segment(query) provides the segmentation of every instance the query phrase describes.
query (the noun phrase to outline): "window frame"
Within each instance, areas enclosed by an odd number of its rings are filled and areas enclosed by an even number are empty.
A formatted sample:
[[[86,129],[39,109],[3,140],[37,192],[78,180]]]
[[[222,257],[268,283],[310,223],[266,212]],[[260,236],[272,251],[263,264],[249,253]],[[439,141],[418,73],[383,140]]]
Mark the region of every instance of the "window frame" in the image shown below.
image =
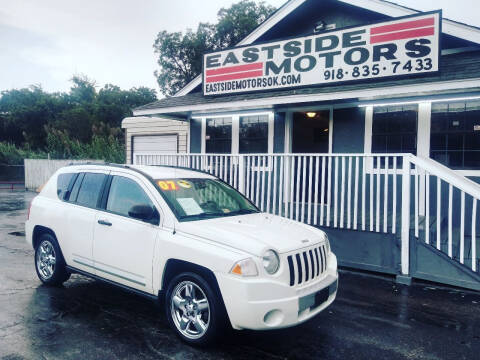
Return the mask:
[[[206,153],[206,119],[231,117],[232,121],[232,141],[231,150],[229,153],[225,153],[224,155],[233,154],[239,154],[239,135],[240,117],[247,116],[268,115],[268,152],[262,154],[262,155],[271,154],[273,153],[274,145],[274,112],[270,110],[264,111],[241,112],[231,113],[204,114],[196,116],[192,116],[192,118],[201,121],[201,154],[210,155],[215,155],[212,153]]]
[[[213,121],[222,119],[225,120],[230,120],[230,153],[231,153],[233,146],[233,139],[234,135],[233,130],[233,119],[232,117],[227,115],[228,116],[205,117],[205,122],[204,120],[205,126],[205,134],[204,138],[205,148],[205,153],[210,154],[228,154],[229,152],[220,153],[218,152],[207,153],[207,137],[206,139],[207,133],[207,124],[209,120],[213,120]],[[222,125],[225,126],[229,126],[227,125]]]
[[[373,174],[377,171],[387,172],[389,174],[399,174],[403,169],[403,164],[397,161],[397,165],[396,170],[392,168],[392,162],[390,162],[389,170],[384,167],[375,165],[377,155],[381,157],[388,153],[372,153],[373,131],[373,123],[374,107],[381,106],[383,105],[370,105],[365,107],[365,122],[364,145],[364,154],[371,155],[371,158],[367,159],[365,168],[366,174]],[[429,131],[429,126],[427,129],[423,124],[426,119],[426,115],[428,115],[428,123],[430,120],[430,110],[429,106],[424,106],[425,104],[430,105],[430,103],[422,102],[412,104],[417,106],[417,124],[416,147],[417,152],[416,156],[425,156],[424,151],[424,144],[420,142],[428,133],[428,142],[430,138]],[[396,153],[400,156],[403,153]],[[409,154],[408,152],[403,154]]]
[[[404,131],[390,132],[386,130],[382,132],[374,133],[375,109],[373,109],[372,115],[371,126],[372,124],[371,133],[371,153],[380,156],[383,154],[388,154],[392,153],[397,154],[409,154],[413,152],[408,152],[403,149],[399,151],[395,152],[390,152],[386,151],[382,152],[373,152],[373,142],[375,136],[382,136],[387,138],[390,136],[400,136],[401,140],[401,147],[403,147],[403,142],[404,136],[412,136],[414,133],[414,143],[415,153],[412,154],[416,156],[418,153],[418,135],[419,113],[419,107],[415,105],[400,105],[396,106],[383,106],[387,108],[385,114],[396,113],[405,113],[405,106],[410,107],[416,107],[415,111],[416,115],[415,122],[415,131]],[[392,107],[402,107],[401,111],[388,111]],[[384,147],[388,147],[388,142],[386,142]],[[382,108],[382,106],[379,106],[376,108]]]
[[[241,133],[242,121],[244,118],[247,119],[251,117],[256,117],[258,121],[254,123],[257,124],[262,124],[266,123],[267,127],[266,142],[266,148],[267,148],[266,152],[261,152],[264,153],[269,153],[269,127],[270,127],[268,114],[256,114],[254,115],[240,115],[239,118],[239,153],[247,155],[250,154],[259,153],[257,152],[242,152],[240,148],[242,139],[241,138]],[[262,137],[257,137],[246,141],[259,140],[266,140]],[[266,118],[266,122],[265,120],[264,118],[262,122],[260,122],[260,117]]]
[[[461,154],[462,160],[462,166],[455,166],[438,161],[440,163],[455,171],[476,172],[480,172],[480,166],[476,167],[471,167],[465,166],[465,152],[472,152],[477,153],[480,157],[480,149],[478,150],[466,149],[466,139],[467,135],[474,135],[476,130],[467,130],[468,120],[465,116],[468,114],[469,104],[473,101],[463,100],[458,101],[450,101],[438,102],[432,105],[430,125],[431,125],[429,138],[430,142],[430,147],[428,156],[433,160],[432,153],[435,152],[441,153],[446,156],[452,153]],[[449,113],[456,114],[461,112],[463,119],[463,129],[457,130],[452,130],[449,124],[453,119],[448,119]],[[433,121],[433,114],[439,113],[446,117],[443,121],[445,122],[446,128],[438,131],[434,131]],[[461,149],[448,149],[448,141],[449,137],[455,135],[461,135],[462,143]],[[434,135],[445,136],[445,143],[442,149],[436,150],[432,148],[432,138]],[[462,105],[462,111],[454,112],[449,109],[456,105]],[[434,106],[442,106],[446,106],[446,111],[433,111]]]

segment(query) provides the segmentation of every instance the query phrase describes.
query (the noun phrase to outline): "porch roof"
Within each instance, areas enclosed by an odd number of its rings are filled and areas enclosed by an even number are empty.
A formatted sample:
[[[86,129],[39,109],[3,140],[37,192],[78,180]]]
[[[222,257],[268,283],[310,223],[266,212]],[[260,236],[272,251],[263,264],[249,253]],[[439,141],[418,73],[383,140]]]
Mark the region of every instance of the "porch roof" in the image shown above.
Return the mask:
[[[401,79],[382,80],[350,84],[302,88],[220,96],[204,96],[202,92],[191,93],[183,96],[175,96],[162,99],[158,101],[135,108],[133,112],[135,116],[161,114],[183,114],[183,116],[195,111],[208,111],[209,106],[217,110],[235,107],[248,107],[254,105],[258,106],[259,100],[271,100],[269,108],[278,104],[299,103],[298,96],[303,98],[301,102],[306,103],[316,101],[315,95],[328,94],[343,94],[347,95],[336,99],[341,100],[351,99],[364,100],[373,100],[377,98],[385,98],[403,95],[402,90],[403,86],[417,85],[415,95],[425,95],[438,94],[441,88],[436,86],[432,88],[431,84],[450,82],[461,80],[477,80],[473,83],[459,82],[457,89],[468,89],[468,91],[480,91],[480,51],[474,51],[441,56],[440,72],[434,75],[419,77],[409,77]],[[386,88],[394,89],[387,94],[381,90]],[[456,90],[454,86],[447,90]],[[334,98],[329,101],[337,100]]]

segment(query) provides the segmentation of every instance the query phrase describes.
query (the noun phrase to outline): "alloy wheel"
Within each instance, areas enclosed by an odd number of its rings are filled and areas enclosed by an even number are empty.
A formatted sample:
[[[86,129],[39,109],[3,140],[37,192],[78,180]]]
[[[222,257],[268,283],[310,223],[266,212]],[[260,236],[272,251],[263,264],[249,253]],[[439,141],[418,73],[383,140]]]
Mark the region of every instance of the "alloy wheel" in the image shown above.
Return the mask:
[[[51,242],[45,239],[39,246],[36,256],[36,265],[39,273],[41,277],[45,280],[50,279],[53,275],[55,270],[56,260],[56,256],[54,248]]]
[[[207,331],[210,321],[210,308],[208,300],[203,290],[198,285],[191,281],[182,281],[177,285],[172,293],[170,306],[172,318],[179,332],[186,337],[190,339],[197,339],[202,337]]]

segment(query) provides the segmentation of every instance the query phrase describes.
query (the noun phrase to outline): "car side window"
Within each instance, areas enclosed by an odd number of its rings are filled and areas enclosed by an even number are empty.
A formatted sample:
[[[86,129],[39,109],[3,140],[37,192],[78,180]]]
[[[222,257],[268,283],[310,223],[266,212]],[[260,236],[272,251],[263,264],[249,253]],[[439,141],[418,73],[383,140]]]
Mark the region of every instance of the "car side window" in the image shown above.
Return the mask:
[[[65,200],[65,196],[67,195],[67,191],[69,190],[70,184],[73,178],[76,174],[74,173],[62,173],[64,174],[59,174],[57,178],[57,195],[60,200]]]
[[[141,187],[135,181],[125,177],[119,176],[113,176],[107,202],[106,210],[121,215],[129,217],[129,210],[136,205],[146,205],[154,207],[153,203]]]
[[[84,177],[79,189],[77,198],[76,199],[76,203],[87,207],[96,208],[106,176],[105,174],[95,173],[85,173]],[[75,189],[75,185],[72,191],[72,196]]]
[[[85,173],[79,173],[72,188],[71,192],[68,198],[65,199],[66,201],[71,202],[75,202],[78,195],[79,190],[83,180]]]

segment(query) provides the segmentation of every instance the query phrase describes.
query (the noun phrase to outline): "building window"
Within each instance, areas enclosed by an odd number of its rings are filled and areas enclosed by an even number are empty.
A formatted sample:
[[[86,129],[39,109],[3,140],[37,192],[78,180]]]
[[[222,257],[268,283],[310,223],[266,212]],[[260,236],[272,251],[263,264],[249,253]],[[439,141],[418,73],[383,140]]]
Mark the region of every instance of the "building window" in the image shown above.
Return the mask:
[[[232,119],[229,117],[224,117],[220,118],[206,118],[206,153],[231,153],[232,145]]]
[[[417,149],[417,124],[418,114],[417,105],[411,106],[383,106],[374,108],[372,124],[372,153],[411,153],[416,155]]]
[[[256,115],[254,116],[241,116],[239,119],[239,153],[268,153],[268,115]]]
[[[456,169],[480,169],[480,101],[470,101],[468,102],[436,103],[432,104],[431,125],[431,146],[430,157],[435,160],[449,167]]]

